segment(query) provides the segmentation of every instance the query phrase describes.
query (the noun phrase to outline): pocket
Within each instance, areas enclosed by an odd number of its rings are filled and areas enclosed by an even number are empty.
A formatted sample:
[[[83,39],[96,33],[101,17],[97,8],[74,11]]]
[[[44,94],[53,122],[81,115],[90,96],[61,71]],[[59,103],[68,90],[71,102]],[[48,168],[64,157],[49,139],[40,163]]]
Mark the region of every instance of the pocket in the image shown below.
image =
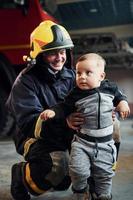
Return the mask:
[[[109,149],[110,148],[112,156],[112,164],[113,166],[116,162],[116,154],[117,156],[116,152],[116,148],[114,144],[108,144]]]

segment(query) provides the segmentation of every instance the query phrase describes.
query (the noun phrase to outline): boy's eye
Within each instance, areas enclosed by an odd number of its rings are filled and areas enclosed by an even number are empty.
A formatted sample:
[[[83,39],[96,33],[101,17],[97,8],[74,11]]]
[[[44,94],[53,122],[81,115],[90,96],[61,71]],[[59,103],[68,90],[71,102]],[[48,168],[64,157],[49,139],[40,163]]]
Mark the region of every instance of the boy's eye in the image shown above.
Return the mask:
[[[91,71],[87,71],[86,73],[87,75],[91,75],[93,73]]]
[[[88,75],[91,73],[88,71],[85,73]]]

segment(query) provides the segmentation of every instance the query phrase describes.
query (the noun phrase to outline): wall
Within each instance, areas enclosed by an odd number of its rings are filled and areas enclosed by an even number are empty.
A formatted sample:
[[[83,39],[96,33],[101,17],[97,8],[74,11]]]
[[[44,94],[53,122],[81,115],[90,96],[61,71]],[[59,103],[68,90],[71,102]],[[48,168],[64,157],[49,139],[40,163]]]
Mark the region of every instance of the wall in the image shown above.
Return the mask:
[[[109,80],[115,81],[125,94],[127,95],[130,106],[131,112],[131,116],[133,116],[133,69],[117,69],[114,68],[110,69],[106,69],[106,78],[111,79]]]
[[[80,30],[70,31],[70,34],[80,34],[95,33],[105,33],[110,32],[115,33],[118,38],[122,38],[125,39],[123,38],[133,37],[133,24],[128,24],[130,25],[126,24],[128,25],[123,25],[106,27],[100,28],[84,29]]]

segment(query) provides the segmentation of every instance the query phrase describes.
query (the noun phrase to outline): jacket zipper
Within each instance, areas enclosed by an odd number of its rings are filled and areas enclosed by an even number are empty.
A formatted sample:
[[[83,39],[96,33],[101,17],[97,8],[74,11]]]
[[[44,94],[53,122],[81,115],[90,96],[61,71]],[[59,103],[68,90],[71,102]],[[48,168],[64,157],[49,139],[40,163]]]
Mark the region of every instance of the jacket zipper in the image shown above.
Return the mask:
[[[99,91],[97,91],[98,95],[98,129],[100,129],[100,107],[101,97]]]

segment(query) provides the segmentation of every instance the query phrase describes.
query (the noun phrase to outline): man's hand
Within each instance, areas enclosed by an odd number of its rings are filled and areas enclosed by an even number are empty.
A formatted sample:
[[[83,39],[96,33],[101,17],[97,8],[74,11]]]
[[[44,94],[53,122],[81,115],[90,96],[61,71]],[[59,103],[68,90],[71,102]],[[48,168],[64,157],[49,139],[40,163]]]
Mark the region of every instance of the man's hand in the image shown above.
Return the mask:
[[[69,127],[70,128],[74,130],[80,130],[80,126],[83,125],[84,121],[84,118],[81,113],[75,112],[77,113],[73,113],[68,116],[66,120]]]
[[[44,111],[40,114],[40,118],[43,120],[48,120],[46,119],[53,118],[55,116],[55,112],[49,109],[48,109]]]
[[[115,121],[116,117],[116,111],[114,109],[112,112],[112,117],[113,123]]]

